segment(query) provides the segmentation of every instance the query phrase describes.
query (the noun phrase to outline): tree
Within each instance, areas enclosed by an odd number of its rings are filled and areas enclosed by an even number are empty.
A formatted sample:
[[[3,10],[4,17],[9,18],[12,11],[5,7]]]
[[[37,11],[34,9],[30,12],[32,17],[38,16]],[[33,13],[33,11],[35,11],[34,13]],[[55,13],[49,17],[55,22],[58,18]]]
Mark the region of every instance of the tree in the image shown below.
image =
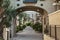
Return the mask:
[[[10,0],[3,0],[2,6],[5,10],[6,9],[10,6]]]
[[[18,14],[19,18],[19,26],[21,23],[22,18],[24,18],[23,23],[25,22],[27,18],[27,14],[22,12],[23,13],[20,13]]]
[[[5,1],[4,0],[0,0],[0,10],[2,9],[4,9],[4,11],[1,12],[1,11],[0,11],[0,19],[2,19],[0,23],[0,37],[3,37],[3,26],[4,24],[3,25],[4,22],[6,17],[3,17],[5,10],[9,7],[10,1],[9,0],[5,0]],[[2,15],[3,14],[3,15]],[[2,16],[1,15],[2,15]]]
[[[0,17],[3,16],[3,12],[9,7],[10,3],[10,1],[8,0],[0,0]]]
[[[9,27],[11,24],[12,18],[15,18],[17,13],[16,13],[15,9],[9,8],[4,12],[5,16],[5,20],[3,24],[7,26],[5,27]]]
[[[3,0],[0,0],[0,8],[2,6]]]

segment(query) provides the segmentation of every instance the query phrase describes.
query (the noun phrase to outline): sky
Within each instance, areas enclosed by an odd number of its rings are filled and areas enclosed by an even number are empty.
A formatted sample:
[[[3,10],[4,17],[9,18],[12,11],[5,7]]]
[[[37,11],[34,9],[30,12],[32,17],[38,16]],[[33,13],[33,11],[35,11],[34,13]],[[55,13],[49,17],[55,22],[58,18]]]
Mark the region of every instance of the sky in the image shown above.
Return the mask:
[[[31,19],[32,17],[32,13],[33,15],[34,20],[36,17],[36,13],[37,13],[39,12],[31,11],[27,11],[23,12],[28,14]]]

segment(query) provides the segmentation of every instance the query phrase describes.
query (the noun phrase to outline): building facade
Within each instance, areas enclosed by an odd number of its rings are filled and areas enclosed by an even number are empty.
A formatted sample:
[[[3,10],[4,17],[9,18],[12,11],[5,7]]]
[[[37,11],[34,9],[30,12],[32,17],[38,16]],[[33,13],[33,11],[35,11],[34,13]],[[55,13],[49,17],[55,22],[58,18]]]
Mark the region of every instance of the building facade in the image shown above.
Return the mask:
[[[16,9],[24,6],[34,6],[39,7],[45,10],[49,13],[51,13],[55,11],[55,6],[53,4],[55,0],[38,0],[34,1],[22,0],[10,0],[11,2],[10,6],[11,6]],[[31,4],[31,2],[32,2],[32,3]]]
[[[43,9],[48,12],[47,13],[49,14],[49,13],[55,12],[57,10],[60,8],[60,5],[59,5],[60,1],[59,0],[29,0],[29,1],[28,0],[10,0],[10,6],[12,6],[12,8],[17,9],[25,6],[30,6],[31,7],[31,6],[39,7],[39,8]],[[12,36],[14,33],[13,31],[14,31],[14,27],[13,26],[16,26],[12,23],[13,24],[12,26],[12,30],[13,30],[12,32]],[[43,23],[44,23],[44,19],[42,19]],[[45,20],[47,22],[47,20]],[[43,24],[43,26],[45,25]],[[54,6],[53,3],[54,3]],[[39,10],[36,10],[39,11]],[[38,9],[38,8],[37,8]],[[42,14],[42,13],[41,13]],[[49,16],[50,17],[50,16]],[[54,22],[54,21],[53,21]]]
[[[60,10],[57,11],[50,14],[49,15],[49,25],[60,25]]]

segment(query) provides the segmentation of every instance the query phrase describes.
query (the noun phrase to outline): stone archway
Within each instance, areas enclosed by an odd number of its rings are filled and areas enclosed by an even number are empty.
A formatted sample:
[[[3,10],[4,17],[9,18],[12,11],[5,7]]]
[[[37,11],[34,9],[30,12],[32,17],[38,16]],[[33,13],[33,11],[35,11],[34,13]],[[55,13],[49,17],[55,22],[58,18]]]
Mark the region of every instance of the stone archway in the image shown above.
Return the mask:
[[[33,6],[23,6],[25,7],[21,7],[15,10],[18,12],[29,11],[35,11],[41,13],[43,15],[47,14],[48,15],[46,10],[43,9],[39,7]]]
[[[48,12],[45,9],[36,6],[24,6],[24,7],[20,7],[20,8],[16,9],[16,12],[19,12],[17,13],[17,16],[20,12],[24,12],[24,11],[35,11],[39,13],[42,15],[42,21],[44,21],[44,24],[45,26],[48,25]],[[43,23],[43,22],[42,23]]]
[[[47,19],[49,18],[47,18],[48,14],[47,11],[39,7],[33,6],[23,6],[25,7],[21,7],[17,9],[16,8],[17,16],[20,12],[29,11],[34,11],[38,12],[42,15],[42,19],[43,31],[43,37],[44,35],[44,26],[45,28],[48,23]],[[13,34],[12,35],[13,37],[15,30],[14,31],[15,27],[15,26],[14,24],[12,28],[13,32],[12,30]],[[12,24],[16,23],[15,22],[15,17],[13,21],[12,20],[13,23]],[[46,22],[46,23],[45,24],[45,22]]]

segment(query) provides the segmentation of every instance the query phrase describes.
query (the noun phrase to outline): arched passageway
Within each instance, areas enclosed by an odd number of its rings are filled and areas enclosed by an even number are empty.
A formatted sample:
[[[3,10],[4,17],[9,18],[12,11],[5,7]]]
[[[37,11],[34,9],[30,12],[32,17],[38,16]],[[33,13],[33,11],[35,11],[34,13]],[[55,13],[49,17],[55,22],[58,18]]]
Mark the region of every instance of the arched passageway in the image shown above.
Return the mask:
[[[15,15],[19,15],[19,13],[26,11],[35,11],[39,13],[40,13],[42,18],[41,17],[43,28],[42,29],[43,33],[41,34],[44,34],[44,29],[46,26],[47,24],[48,26],[48,15],[47,11],[41,8],[34,6],[23,6],[25,7],[21,7],[17,9],[16,10],[17,14]],[[14,36],[15,32],[15,26],[16,28],[15,24],[16,26],[15,22],[15,18],[13,18],[12,22],[13,22],[12,26],[13,24],[12,31],[12,36]]]
[[[48,25],[48,13],[45,9],[35,6],[23,6],[25,7],[21,7],[17,9],[16,8],[17,15],[22,12],[27,11],[35,11],[41,14],[42,16],[42,25],[44,20],[44,25]]]
[[[46,15],[44,14],[48,15],[47,11],[39,7],[33,6],[23,6],[25,7],[21,7],[15,10],[20,13],[20,12],[27,11],[34,11],[38,12],[43,15]]]
[[[48,25],[48,12],[44,9],[39,7],[33,6],[23,6],[25,7],[21,7],[17,9],[16,10],[18,16],[19,14],[20,13],[26,11],[35,11],[41,14],[42,18],[42,25],[46,25],[44,26]]]

